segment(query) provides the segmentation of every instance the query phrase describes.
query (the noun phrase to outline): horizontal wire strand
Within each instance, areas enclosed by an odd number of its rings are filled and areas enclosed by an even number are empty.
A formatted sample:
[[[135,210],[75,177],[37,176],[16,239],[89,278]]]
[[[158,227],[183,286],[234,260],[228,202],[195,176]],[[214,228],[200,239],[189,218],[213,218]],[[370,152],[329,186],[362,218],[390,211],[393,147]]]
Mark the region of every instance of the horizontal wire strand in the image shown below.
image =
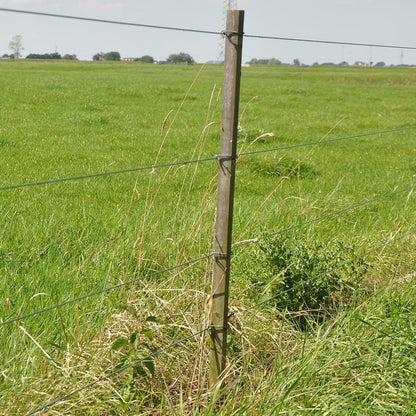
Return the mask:
[[[34,11],[13,9],[7,8],[0,8],[0,11],[32,15],[47,17],[68,19],[75,20],[90,22],[112,24],[118,25],[138,27],[163,30],[188,32],[204,34],[217,35],[221,35],[223,32],[186,28],[157,25],[146,24],[130,22],[110,20],[104,19],[92,18],[76,16],[41,12]]]
[[[204,329],[192,334],[187,337],[173,343],[159,350],[154,352],[143,358],[137,360],[119,369],[88,384],[81,388],[77,389],[38,408],[26,414],[25,416],[30,416],[40,412],[45,409],[54,405],[74,395],[87,389],[120,373],[140,363],[156,356],[187,341],[200,335],[208,331],[212,327],[208,327]]]
[[[0,322],[0,328],[8,324],[20,321],[27,318],[35,316],[39,314],[53,310],[73,303],[79,301],[95,296],[106,293],[119,288],[136,283],[155,276],[159,275],[184,267],[188,266],[207,259],[212,258],[213,254],[210,254],[199,258],[191,260],[182,264],[173,266],[169,268],[159,271],[148,274],[126,282],[115,285],[111,287],[100,290],[74,299],[68,300],[59,304],[55,305],[27,314],[8,320],[4,322]]]
[[[380,131],[376,132],[366,133],[355,135],[324,140],[312,142],[291,145],[268,149],[241,153],[239,156],[245,156],[249,155],[265,153],[270,152],[290,149],[328,143],[345,140],[366,137],[385,134],[399,132],[409,130],[416,129],[416,126],[409,126],[395,129]]]
[[[8,185],[0,187],[0,191],[12,190],[27,187],[31,187],[43,185],[88,179],[113,175],[129,173],[155,169],[199,163],[218,160],[218,155],[214,155],[216,156],[199,159],[176,162],[132,168],[121,170],[83,175],[32,182],[12,185]],[[339,141],[364,137],[404,131],[414,129],[416,129],[416,125],[407,127],[368,133],[325,140],[292,145],[285,146],[274,148],[240,153],[237,157],[252,155],[289,149],[329,143]]]
[[[362,259],[371,254],[383,248],[407,237],[415,233],[416,229],[415,229],[403,235],[390,240],[385,243],[374,248],[368,251],[361,255],[355,257],[331,269],[321,273],[308,280],[276,294],[276,295],[256,304],[245,309],[240,313],[244,314],[277,298],[296,289],[314,281],[325,275],[337,270],[359,259]],[[235,311],[228,316],[230,317],[235,315]]]
[[[84,21],[119,25],[148,28],[163,30],[178,31],[214,35],[222,35],[227,34],[223,31],[215,31],[195,29],[168,26],[154,25],[130,22],[109,20],[103,19],[82,17],[69,15],[57,14],[42,12],[4,8],[0,8],[0,11],[40,16]],[[322,40],[307,38],[297,38],[277,36],[258,35],[250,34],[238,33],[236,34],[247,38],[269,40],[300,42],[322,44],[343,45],[352,46],[386,48],[393,49],[412,50],[416,50],[416,47],[401,45],[394,45],[370,43]]]
[[[326,44],[337,45],[352,46],[371,47],[384,48],[395,49],[412,50],[416,50],[416,47],[410,46],[393,45],[385,44],[363,43],[358,42],[336,41],[322,40],[306,38],[302,38],[282,37],[278,36],[256,35],[244,34],[244,37],[248,38],[268,40],[274,40],[296,42],[312,43],[321,44]]]
[[[131,168],[122,170],[106,172],[91,174],[62,178],[39,181],[29,183],[25,183],[0,187],[0,191],[29,187],[51,184],[80,180],[99,177],[142,171],[146,170],[150,170],[162,168],[166,168],[203,162],[216,160],[216,157],[210,157],[208,158],[168,163],[164,164],[144,166],[144,167]]]
[[[308,225],[340,214],[372,203],[400,193],[413,190],[416,186],[416,184],[408,187],[383,195],[377,197],[342,209],[325,215],[320,217],[315,218],[299,224],[294,225],[284,229],[279,230],[275,232],[268,234],[255,238],[247,239],[249,240],[233,245],[232,248],[233,250],[240,247],[248,245],[254,244],[265,239],[270,238],[288,231]]]

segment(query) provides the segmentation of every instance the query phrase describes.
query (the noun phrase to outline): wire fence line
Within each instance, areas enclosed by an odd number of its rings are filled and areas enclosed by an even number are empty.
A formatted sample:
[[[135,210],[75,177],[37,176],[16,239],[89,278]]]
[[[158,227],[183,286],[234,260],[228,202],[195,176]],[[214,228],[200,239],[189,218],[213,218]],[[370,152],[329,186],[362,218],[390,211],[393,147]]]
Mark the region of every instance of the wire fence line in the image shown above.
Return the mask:
[[[212,253],[177,265],[139,277],[129,281],[125,282],[94,292],[45,308],[5,321],[0,323],[0,328],[5,325],[20,321],[33,316],[60,308],[67,305],[118,289],[150,278],[159,275],[209,259],[213,257],[216,253]],[[257,243],[265,239],[273,237],[311,224],[349,211],[381,200],[401,193],[415,189],[416,185],[413,185],[408,187],[386,194],[377,197],[333,212],[280,230],[269,234],[249,239],[243,242],[234,244],[231,248],[234,250],[241,247]]]
[[[254,151],[241,153],[239,156],[244,156],[249,155],[260,154],[270,152],[285,150],[296,148],[325,144],[333,142],[346,140],[366,137],[386,134],[389,133],[394,133],[409,130],[416,129],[416,126],[409,126],[387,130],[375,132],[365,133],[349,136],[330,139],[311,142],[291,145],[274,148]]]
[[[90,388],[99,383],[107,380],[113,377],[118,374],[138,365],[139,364],[173,348],[208,331],[211,329],[211,325],[205,328],[192,334],[187,337],[166,346],[161,349],[154,352],[146,356],[128,364],[118,369],[111,373],[101,377],[93,382],[88,384],[54,400],[44,405],[39,407],[28,413],[24,416],[30,416],[40,412],[79,393]]]
[[[77,389],[41,406],[26,414],[25,416],[30,416],[40,412],[73,396],[115,376],[139,364],[173,348],[210,330],[212,326],[210,325],[201,330],[194,333],[178,341],[172,343],[144,357],[134,361],[82,387]],[[257,303],[239,312],[233,312],[229,314],[229,319],[237,313],[246,314],[274,300],[283,295],[315,281],[325,275],[340,269],[352,263],[384,248],[408,237],[416,232],[416,228],[402,235],[394,238],[369,250],[364,253],[344,262],[305,281],[283,291],[267,299]]]
[[[162,164],[150,165],[113,171],[96,173],[69,177],[37,181],[25,183],[1,186],[0,191],[4,191],[29,187],[34,187],[43,185],[63,183],[63,182],[76,181],[115,175],[151,170],[167,168],[207,162],[212,161],[218,161],[218,155],[204,158],[166,163]],[[316,141],[273,148],[258,150],[247,152],[243,152],[237,155],[238,158],[246,156],[279,151],[323,144],[340,141],[387,134],[416,129],[416,126],[407,126],[388,130],[358,134],[356,135],[341,137],[325,140]]]
[[[29,187],[51,184],[88,179],[92,178],[108,176],[127,173],[138,172],[148,170],[152,170],[162,168],[169,168],[171,167],[192,164],[209,161],[216,160],[216,156],[202,159],[190,160],[178,162],[174,162],[163,164],[143,166],[143,167],[130,168],[122,170],[113,171],[91,174],[62,178],[53,179],[13,185],[9,185],[0,187],[0,191]]]
[[[39,310],[2,322],[0,322],[0,328],[8,324],[20,321],[27,318],[32,317],[45,312],[51,311],[70,304],[96,296],[102,294],[107,293],[116,289],[124,287],[150,278],[156,276],[175,270],[212,258],[214,254],[210,254],[202,257],[185,262],[181,264],[170,267],[163,270],[154,272],[134,279],[127,282],[125,282],[91,293],[70,300]]]
[[[82,387],[68,393],[27,413],[26,416],[36,414],[73,396],[113,377],[143,362],[180,345],[209,331],[213,326],[209,326],[178,341],[172,343],[146,356],[128,364]],[[214,254],[207,255],[160,271],[151,273],[117,285],[107,288],[40,310],[0,323],[0,327],[49,311],[101,294],[141,281],[145,279],[197,263],[212,258]],[[3,187],[0,190],[12,189],[98,177],[151,169],[168,167],[193,163],[218,160],[216,156],[210,158],[143,167],[67,178],[57,179]],[[407,237],[414,234],[416,230],[412,230],[403,235],[392,239],[366,252],[313,277],[307,281],[294,286],[270,298],[250,306],[241,312],[245,314],[287,293],[316,280],[353,262]],[[235,248],[271,237],[322,220],[403,192],[414,190],[415,185],[368,200],[334,212],[270,234],[261,236],[246,243],[237,243],[232,247]],[[224,34],[224,32],[215,32],[160,26],[148,25],[78,17],[0,8],[0,11],[5,11],[71,19],[84,20],[93,22],[118,24],[168,30],[178,30],[188,32],[211,34]],[[368,133],[322,141],[242,153],[238,156],[244,156],[293,148],[327,143],[336,141],[396,132],[412,129],[416,128],[416,125],[382,132]],[[412,47],[403,47],[391,45],[361,44],[346,42],[320,41],[319,40],[246,35],[246,37],[265,39],[269,39],[347,45],[385,47],[405,49],[416,49]]]
[[[29,15],[33,15],[47,17],[58,18],[90,22],[110,24],[116,25],[129,26],[153,29],[187,32],[194,33],[214,35],[221,35],[222,32],[178,27],[146,24],[122,21],[108,20],[104,19],[92,18],[68,15],[50,13],[34,11],[13,9],[7,8],[0,8],[0,11],[7,12],[24,14]]]
[[[244,37],[249,38],[268,40],[275,40],[295,42],[299,42],[321,44],[329,44],[334,45],[353,46],[368,47],[385,48],[394,49],[411,50],[416,50],[416,47],[410,46],[391,45],[385,44],[364,43],[356,42],[337,41],[323,40],[312,39],[302,38],[297,38],[274,36],[254,35],[244,34]]]
[[[0,8],[0,11],[30,15],[75,20],[89,22],[101,23],[117,25],[137,27],[162,30],[175,31],[212,35],[229,35],[225,32],[221,31],[205,30],[179,27],[147,24],[130,22],[91,18],[69,15],[48,13],[44,12],[6,8]],[[259,35],[242,33],[240,34],[246,38],[265,40],[271,40],[297,42],[338,45],[350,46],[369,47],[408,50],[416,50],[416,46],[396,45],[369,43],[352,42],[340,41],[322,40],[307,38],[300,38],[276,36]]]
[[[232,248],[234,249],[259,242],[265,239],[270,238],[289,231],[329,218],[349,211],[381,200],[407,191],[411,191],[416,188],[416,184],[387,194],[385,194],[377,197],[333,212],[307,221],[299,224],[293,225],[289,227],[279,230],[275,232],[258,237],[249,239],[239,243],[236,243]]]

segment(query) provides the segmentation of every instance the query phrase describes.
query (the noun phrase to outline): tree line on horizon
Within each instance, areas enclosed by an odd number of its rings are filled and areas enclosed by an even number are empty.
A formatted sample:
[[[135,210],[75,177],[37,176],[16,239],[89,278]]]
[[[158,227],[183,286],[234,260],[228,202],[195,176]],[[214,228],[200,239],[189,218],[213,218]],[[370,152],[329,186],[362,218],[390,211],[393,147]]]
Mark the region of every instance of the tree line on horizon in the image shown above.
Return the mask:
[[[311,65],[302,64],[299,59],[294,59],[292,63],[285,63],[276,58],[264,59],[253,58],[245,64],[249,65],[279,65],[302,66],[351,66],[346,60],[338,63],[330,62],[325,62],[321,63],[315,62]],[[140,57],[128,58],[124,58],[124,60],[152,64],[156,63],[161,64],[177,64],[179,63],[192,64],[196,61],[188,54],[182,52],[178,54],[172,54],[164,61],[156,61],[151,55],[145,55]],[[57,52],[45,53],[41,54],[37,53],[29,53],[24,59],[66,60],[71,60],[75,61],[79,60],[76,54],[66,54],[62,55]],[[105,53],[101,52],[96,53],[92,58],[93,61],[121,61],[122,58],[119,52],[115,51]],[[389,65],[382,61],[376,63],[372,62],[367,63],[363,61],[357,61],[352,64],[352,66],[365,66],[384,67]],[[1,57],[1,59],[22,59],[21,55],[17,58],[14,53],[10,54],[5,53]],[[396,66],[404,67],[413,65],[402,64],[398,65],[390,64],[391,67]],[[218,64],[223,62],[214,62]]]
[[[192,56],[183,52],[176,54],[172,54],[164,61],[156,61],[151,55],[145,55],[141,57],[124,58],[125,61],[140,62],[152,64],[154,63],[165,64],[175,64],[180,63],[191,64],[196,63]],[[9,43],[9,48],[14,53],[8,54],[3,54],[1,59],[21,59],[23,48],[21,35],[15,35]],[[276,58],[262,59],[254,58],[245,64],[250,65],[282,65],[305,66],[299,59],[295,58],[292,63],[284,63]],[[52,60],[56,59],[71,60],[79,60],[75,54],[66,54],[62,56],[57,52],[52,53],[43,53],[45,54],[32,53],[26,56],[26,59],[47,59]],[[97,52],[92,58],[93,61],[122,61],[120,53],[116,51],[105,52]],[[375,63],[371,62],[355,61],[353,66],[369,66],[382,67],[387,66],[385,62],[381,61]],[[339,63],[329,62],[320,63],[316,62],[311,66],[347,66],[351,65],[346,60]],[[404,67],[413,65],[407,65],[401,64],[389,66],[399,66]],[[214,61],[213,63],[223,63]]]
[[[260,59],[254,58],[247,62],[248,65],[286,65],[301,66],[305,66],[305,64],[301,63],[299,59],[294,59],[292,63],[284,63],[276,58],[264,59]],[[353,66],[368,66],[383,67],[388,65],[384,61],[376,62],[377,63],[371,62],[367,63],[363,61],[355,61]],[[343,61],[338,63],[330,62],[324,62],[322,63],[314,62],[311,66],[319,66],[317,65],[326,66],[351,66],[347,61]],[[405,65],[399,65],[402,66],[407,66]],[[390,66],[395,66],[394,64]]]
[[[164,61],[156,61],[151,55],[145,55],[141,57],[125,58],[125,60],[136,62],[140,62],[152,64],[153,63],[181,63],[192,64],[196,61],[188,54],[182,52],[178,54],[172,54]],[[34,59],[63,60],[78,60],[77,55],[75,54],[68,54],[62,55],[57,52],[45,53],[41,54],[37,53],[29,53],[24,59]],[[116,51],[112,51],[106,53],[100,52],[92,56],[92,61],[121,61],[122,59],[120,53]],[[0,57],[3,59],[22,59],[22,56],[16,57],[16,54],[4,54]]]
[[[21,59],[23,48],[21,35],[14,35],[9,44],[9,49],[13,52],[10,54],[3,54],[1,58],[4,59]],[[63,56],[57,52],[52,53],[46,53],[42,54],[36,53],[31,53],[24,59],[43,59],[54,60],[58,59],[71,60],[79,60],[75,54],[66,54]],[[189,54],[182,52],[176,54],[172,54],[164,61],[157,63],[182,63],[191,64],[195,63],[194,59]],[[97,52],[92,58],[93,61],[121,61],[121,56],[119,52],[115,51],[105,52]],[[149,55],[143,55],[145,56],[134,58],[124,58],[124,60],[131,61],[149,63],[156,63],[155,59]]]

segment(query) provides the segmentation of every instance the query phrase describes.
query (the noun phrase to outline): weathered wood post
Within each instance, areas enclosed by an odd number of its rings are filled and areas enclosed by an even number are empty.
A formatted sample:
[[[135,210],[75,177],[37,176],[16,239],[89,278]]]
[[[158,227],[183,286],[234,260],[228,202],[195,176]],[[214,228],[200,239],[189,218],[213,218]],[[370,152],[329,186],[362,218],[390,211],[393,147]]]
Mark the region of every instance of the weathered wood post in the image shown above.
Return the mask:
[[[225,54],[223,92],[222,121],[221,128],[220,151],[218,157],[218,187],[214,250],[213,279],[211,292],[210,345],[210,382],[211,386],[216,384],[226,365],[226,350],[227,338],[229,286],[231,251],[234,190],[238,122],[241,67],[244,18],[244,11],[236,10],[228,10],[225,38]]]

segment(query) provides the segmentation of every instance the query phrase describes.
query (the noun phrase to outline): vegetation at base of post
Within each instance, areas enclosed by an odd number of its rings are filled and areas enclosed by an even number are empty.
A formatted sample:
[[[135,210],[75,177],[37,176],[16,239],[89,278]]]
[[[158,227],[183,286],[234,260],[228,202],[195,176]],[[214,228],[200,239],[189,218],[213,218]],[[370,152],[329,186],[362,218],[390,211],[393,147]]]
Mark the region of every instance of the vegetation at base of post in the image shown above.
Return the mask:
[[[253,302],[260,302],[264,299],[271,299],[267,307],[274,306],[280,311],[286,311],[300,328],[305,328],[309,322],[320,322],[337,313],[342,304],[346,304],[355,294],[367,270],[367,266],[364,260],[358,256],[353,247],[349,247],[341,241],[331,240],[325,244],[321,243],[307,242],[301,238],[290,238],[286,236],[278,236],[260,242],[257,248],[246,262],[248,267],[244,279],[250,286],[254,287],[256,293],[253,297]]]

